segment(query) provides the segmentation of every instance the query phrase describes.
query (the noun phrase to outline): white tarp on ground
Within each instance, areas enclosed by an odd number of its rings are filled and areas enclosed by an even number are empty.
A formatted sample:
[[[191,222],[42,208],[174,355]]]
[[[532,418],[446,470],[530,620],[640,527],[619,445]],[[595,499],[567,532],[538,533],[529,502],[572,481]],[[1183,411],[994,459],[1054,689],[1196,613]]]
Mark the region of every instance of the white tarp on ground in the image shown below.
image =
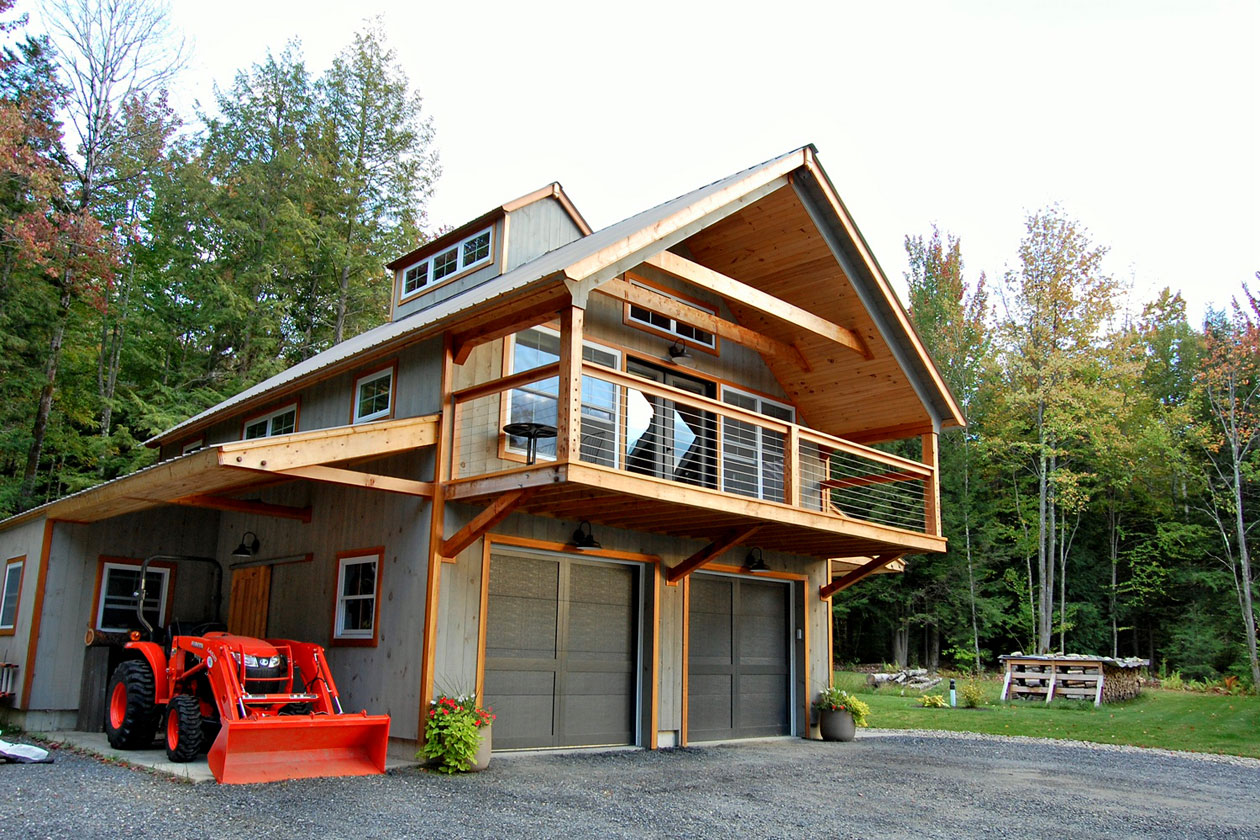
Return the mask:
[[[15,744],[0,739],[0,760],[21,763],[53,763],[53,758],[49,751],[35,746],[23,744]]]

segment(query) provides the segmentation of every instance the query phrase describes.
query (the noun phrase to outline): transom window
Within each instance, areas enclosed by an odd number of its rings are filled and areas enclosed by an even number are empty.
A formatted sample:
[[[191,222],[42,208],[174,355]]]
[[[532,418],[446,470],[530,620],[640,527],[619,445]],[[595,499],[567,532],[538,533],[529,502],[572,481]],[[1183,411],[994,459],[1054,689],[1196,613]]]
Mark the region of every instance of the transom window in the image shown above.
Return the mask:
[[[433,256],[404,269],[402,295],[405,298],[445,279],[481,266],[490,262],[492,255],[492,227],[472,235]]]
[[[583,461],[611,466],[615,462],[617,447],[618,389],[614,384],[583,375],[582,379],[581,456]],[[523,386],[509,393],[508,423],[532,422],[555,426],[557,420],[557,400],[558,378],[554,377]],[[511,361],[512,373],[522,372],[556,362],[560,355],[560,334],[551,328],[536,327],[519,332],[514,336]],[[601,345],[583,342],[583,360],[617,370],[620,365],[620,353]],[[551,459],[555,457],[555,438],[539,438],[537,442],[537,457]],[[526,440],[508,435],[507,451],[520,454],[526,454]]]
[[[0,594],[0,631],[12,631],[15,627],[25,557],[9,559],[5,566],[2,587]]]
[[[376,610],[378,601],[380,552],[368,553],[356,553],[339,556],[336,611],[334,630],[334,639],[347,640],[374,640],[376,636]]]
[[[245,421],[243,438],[247,440],[293,433],[296,429],[297,404],[293,403],[268,414]]]
[[[731,418],[722,418],[723,452],[723,488],[726,492],[773,501],[785,501],[784,468],[785,436],[778,431]],[[795,422],[795,411],[793,407],[764,397],[723,386],[722,399],[725,403],[787,423]]]
[[[102,630],[120,632],[139,628],[140,624],[136,612],[140,578],[140,566],[114,562],[105,562],[102,569],[100,593],[95,612],[95,626]],[[169,581],[169,569],[150,566],[146,573],[144,616],[153,627],[165,626],[166,605]]]
[[[713,334],[681,321],[634,304],[628,304],[628,317],[630,321],[650,327],[658,331],[682,338],[697,345],[716,349],[716,339]],[[716,314],[712,309],[645,284],[632,281],[636,285],[712,314]]]
[[[356,381],[355,396],[354,423],[365,422],[388,417],[392,410],[392,388],[394,369],[390,367],[361,377]]]

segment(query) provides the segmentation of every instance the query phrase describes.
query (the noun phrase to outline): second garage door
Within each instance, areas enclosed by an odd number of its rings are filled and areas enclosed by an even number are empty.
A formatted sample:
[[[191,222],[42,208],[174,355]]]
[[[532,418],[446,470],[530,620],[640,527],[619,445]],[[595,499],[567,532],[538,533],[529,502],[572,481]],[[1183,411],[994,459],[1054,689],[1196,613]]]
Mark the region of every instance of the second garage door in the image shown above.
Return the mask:
[[[561,555],[498,553],[491,556],[486,622],[485,699],[496,712],[493,737],[496,749],[626,744],[636,743],[640,612],[640,565],[586,560]]]
[[[688,671],[688,739],[694,741],[790,735],[792,699],[791,587],[788,583],[722,575],[695,573],[690,580]]]

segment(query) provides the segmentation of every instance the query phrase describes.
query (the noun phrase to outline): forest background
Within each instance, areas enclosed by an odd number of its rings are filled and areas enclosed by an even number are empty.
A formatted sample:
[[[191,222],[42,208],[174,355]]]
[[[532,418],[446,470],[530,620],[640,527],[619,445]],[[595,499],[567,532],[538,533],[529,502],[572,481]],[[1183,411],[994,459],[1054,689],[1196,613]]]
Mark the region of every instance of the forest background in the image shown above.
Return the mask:
[[[12,514],[152,464],[154,453],[143,441],[206,407],[386,319],[391,282],[382,264],[434,235],[425,211],[440,169],[433,126],[379,24],[366,23],[324,72],[312,75],[295,43],[239,72],[206,113],[179,114],[167,100],[186,55],[161,6],[142,0],[52,0],[47,33],[30,32],[10,0],[0,0],[8,43],[0,68],[0,515]],[[959,239],[936,228],[906,236],[910,317],[968,416],[969,426],[941,436],[941,493],[948,554],[908,558],[907,573],[869,579],[834,599],[838,659],[990,668],[1003,652],[1060,650],[1147,658],[1196,679],[1231,674],[1260,685],[1251,551],[1260,478],[1260,304],[1240,279],[1236,297],[1191,324],[1182,295],[1170,289],[1139,306],[1120,306],[1122,287],[1102,269],[1106,248],[1060,206],[1029,213],[1013,267],[1000,277],[967,276]]]

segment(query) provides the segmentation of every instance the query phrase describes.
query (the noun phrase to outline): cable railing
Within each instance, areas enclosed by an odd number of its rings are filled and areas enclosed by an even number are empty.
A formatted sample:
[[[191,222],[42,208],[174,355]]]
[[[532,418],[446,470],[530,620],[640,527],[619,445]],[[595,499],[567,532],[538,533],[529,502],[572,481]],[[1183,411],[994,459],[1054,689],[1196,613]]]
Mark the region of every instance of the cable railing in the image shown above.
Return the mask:
[[[935,491],[933,468],[927,465],[837,438],[721,401],[587,362],[583,363],[577,460],[586,465],[813,511],[843,519],[864,521],[920,533],[929,532],[927,494]],[[452,476],[456,480],[550,465],[556,461],[558,365],[553,364],[456,392]]]

